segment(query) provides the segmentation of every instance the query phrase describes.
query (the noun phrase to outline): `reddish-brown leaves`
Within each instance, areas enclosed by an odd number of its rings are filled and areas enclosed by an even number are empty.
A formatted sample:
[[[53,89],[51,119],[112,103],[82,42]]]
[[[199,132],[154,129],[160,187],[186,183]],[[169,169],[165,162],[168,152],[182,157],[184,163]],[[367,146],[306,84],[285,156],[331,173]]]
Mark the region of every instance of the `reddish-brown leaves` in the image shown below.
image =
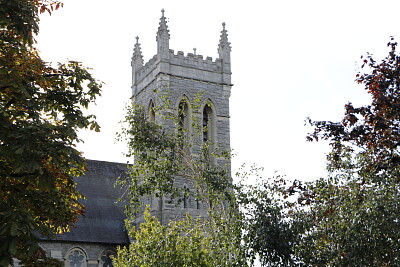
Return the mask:
[[[327,121],[308,121],[310,125],[314,126],[314,132],[307,136],[308,141],[323,139],[330,141],[334,153],[341,154],[337,149],[336,142],[358,147],[366,152],[377,161],[381,161],[390,160],[397,160],[392,156],[399,154],[400,136],[400,57],[396,52],[397,43],[392,38],[388,45],[391,49],[387,57],[377,64],[370,54],[361,57],[363,61],[362,67],[368,66],[371,72],[363,73],[357,73],[356,80],[359,84],[363,84],[367,92],[372,96],[372,104],[356,108],[350,103],[345,106],[345,115],[343,119],[340,123],[336,123]]]
[[[57,10],[61,7],[63,7],[63,3],[59,2],[59,1],[41,0],[39,1],[37,1],[40,8],[40,13],[43,13],[47,11],[51,16],[52,11]]]

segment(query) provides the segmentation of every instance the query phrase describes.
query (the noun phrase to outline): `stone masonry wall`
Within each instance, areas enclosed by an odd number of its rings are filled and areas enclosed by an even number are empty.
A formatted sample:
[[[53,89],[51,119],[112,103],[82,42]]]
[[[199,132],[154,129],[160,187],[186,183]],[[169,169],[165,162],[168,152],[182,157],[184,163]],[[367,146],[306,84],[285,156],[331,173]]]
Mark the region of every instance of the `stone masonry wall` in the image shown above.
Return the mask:
[[[133,98],[134,102],[141,105],[149,112],[150,101],[152,101],[156,107],[162,105],[164,100],[162,98],[164,95],[170,102],[170,108],[177,112],[180,101],[184,98],[188,101],[191,109],[192,116],[197,116],[199,125],[202,123],[202,110],[207,103],[211,103],[213,112],[215,113],[214,145],[226,150],[230,149],[229,99],[230,95],[231,84],[224,83],[224,76],[227,76],[222,71],[220,60],[212,62],[210,58],[204,60],[200,57],[190,54],[186,57],[180,52],[176,55],[171,51],[169,60],[161,60],[154,57],[144,66],[145,70],[140,70],[133,88],[134,93]],[[182,217],[188,212],[195,217],[200,216],[205,216],[207,208],[205,203],[197,203],[197,200],[192,199],[188,199],[187,208],[183,208],[183,203],[179,203],[175,200],[171,202],[169,198],[156,198],[154,197],[149,200],[152,208],[152,214],[160,219],[162,223],[166,223],[171,220],[175,220]],[[163,120],[162,116],[156,115],[156,122],[173,131],[176,126],[170,121]],[[192,189],[189,182],[184,178],[175,178],[175,185],[181,187],[189,185],[189,189]],[[200,145],[193,144],[192,153],[200,153]],[[225,165],[230,163],[223,160],[217,160],[218,164]],[[199,136],[195,142],[201,145],[201,136]],[[142,222],[144,218],[137,218],[136,224]],[[199,103],[197,107],[191,106],[199,99]],[[228,79],[230,83],[230,75]]]
[[[156,37],[157,43],[157,54],[144,64],[140,44],[137,36],[131,63],[132,67],[132,101],[144,107],[148,115],[151,101],[156,108],[161,108],[160,113],[167,108],[178,116],[179,104],[183,98],[187,102],[190,118],[185,123],[191,137],[190,153],[195,157],[200,155],[203,142],[203,119],[207,124],[207,140],[211,140],[211,146],[225,150],[230,150],[229,98],[231,91],[231,61],[230,54],[231,48],[224,22],[218,46],[218,53],[219,57],[214,60],[210,57],[203,58],[203,56],[189,53],[185,56],[181,50],[176,53],[169,46],[170,36],[166,18],[163,9]],[[163,224],[181,217],[187,212],[196,217],[200,215],[206,216],[208,207],[194,199],[185,199],[184,205],[174,200],[172,201],[166,197],[157,198],[150,196],[143,200],[150,205],[152,214],[160,219]],[[155,122],[170,131],[178,131],[174,120],[164,119],[164,115],[155,113]],[[194,189],[191,181],[184,177],[175,177],[174,185],[181,188]],[[217,158],[215,162],[230,169],[230,161]],[[140,223],[144,218],[138,218],[136,224]],[[208,118],[202,118],[204,111]]]

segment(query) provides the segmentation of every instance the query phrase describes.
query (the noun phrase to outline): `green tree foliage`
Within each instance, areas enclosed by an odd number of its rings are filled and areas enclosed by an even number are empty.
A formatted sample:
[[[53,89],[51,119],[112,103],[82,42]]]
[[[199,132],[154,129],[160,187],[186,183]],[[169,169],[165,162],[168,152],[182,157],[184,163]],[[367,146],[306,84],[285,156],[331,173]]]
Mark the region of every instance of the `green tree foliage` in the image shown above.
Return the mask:
[[[221,218],[214,220],[194,219],[187,215],[184,219],[177,221],[171,221],[166,225],[161,225],[158,219],[150,215],[149,208],[147,208],[144,214],[145,222],[140,225],[140,229],[131,228],[130,235],[136,240],[128,247],[118,249],[118,257],[114,261],[114,267],[135,266],[151,267],[200,266],[247,266],[239,246],[235,244],[238,240],[235,240],[234,232],[231,232],[233,225]]]
[[[52,266],[51,261],[42,261],[46,257],[37,242],[37,235],[49,236],[67,231],[83,211],[83,207],[77,200],[82,197],[76,190],[73,176],[81,175],[84,170],[84,160],[74,146],[78,142],[77,129],[88,128],[98,131],[98,126],[93,115],[84,115],[83,111],[100,94],[100,85],[80,63],[73,61],[53,67],[41,59],[39,53],[34,46],[34,37],[39,31],[39,13],[59,8],[62,4],[57,1],[35,0],[0,0],[0,178],[0,265],[8,265],[14,257],[31,266]]]
[[[294,256],[294,249],[302,229],[302,223],[298,224],[296,220],[288,220],[285,210],[288,206],[279,197],[280,187],[277,186],[285,179],[280,176],[274,177],[273,181],[261,179],[259,175],[262,168],[252,167],[248,170],[243,170],[236,175],[241,178],[242,182],[237,185],[236,194],[239,207],[240,205],[243,236],[243,243],[248,254],[248,261],[253,264],[257,256],[262,266],[296,266],[296,260]],[[259,177],[258,181],[254,184],[245,184],[248,177]]]
[[[251,255],[258,254],[263,264],[267,266],[291,266],[299,264],[309,266],[400,266],[400,188],[399,184],[400,170],[400,131],[400,57],[396,52],[397,43],[392,40],[388,45],[390,49],[389,55],[380,62],[376,62],[369,54],[363,58],[363,68],[369,68],[365,73],[358,73],[356,81],[364,86],[371,97],[371,104],[356,108],[350,103],[345,106],[345,116],[341,122],[319,121],[308,121],[314,128],[314,132],[307,137],[309,141],[327,140],[332,148],[327,160],[328,177],[309,182],[290,181],[286,178],[276,177],[243,191],[244,196],[239,200],[247,209],[245,229],[245,241]]]
[[[127,194],[131,204],[127,207],[128,225],[134,224],[137,218],[142,216],[143,211],[142,200],[147,197],[163,197],[171,199],[171,203],[179,203],[189,197],[200,200],[204,206],[213,207],[208,212],[207,216],[193,219],[184,214],[180,217],[166,225],[161,225],[159,221],[147,212],[144,213],[144,222],[134,228],[131,232],[131,237],[136,240],[127,248],[120,250],[116,262],[117,266],[246,266],[245,252],[241,244],[241,225],[237,207],[233,195],[233,189],[229,172],[229,166],[222,166],[216,163],[215,158],[222,159],[226,152],[214,147],[210,142],[202,144],[201,133],[204,129],[199,126],[198,113],[193,115],[192,133],[182,127],[180,112],[169,108],[168,95],[160,97],[165,103],[160,107],[155,107],[158,116],[162,117],[164,126],[159,125],[149,119],[142,107],[134,105],[128,112],[126,120],[128,126],[122,133],[127,138],[129,146],[129,155],[134,155],[135,161],[131,167],[129,179],[121,180],[121,184],[127,187]],[[183,188],[175,185],[176,179],[185,179],[189,187]],[[198,110],[194,105],[191,110]],[[172,130],[165,125],[172,125]]]
[[[296,195],[295,201],[286,201],[285,207],[288,211],[287,218],[293,224],[300,224],[300,235],[293,248],[293,256],[305,264],[315,266],[398,266],[400,262],[400,201],[399,173],[400,169],[399,143],[400,103],[400,58],[396,51],[396,43],[392,41],[388,45],[391,49],[388,56],[380,62],[376,62],[370,54],[363,58],[363,68],[369,67],[369,72],[357,75],[357,82],[364,85],[372,100],[371,104],[356,108],[350,103],[345,106],[345,116],[341,122],[319,121],[308,121],[316,129],[308,137],[309,141],[328,140],[332,148],[328,158],[328,166],[329,176],[310,183],[296,183],[286,186],[281,183],[277,192],[288,199]]]
[[[315,132],[308,137],[313,140],[324,139],[330,141],[332,150],[328,158],[328,169],[332,175],[329,179],[321,180],[314,184],[312,189],[315,195],[312,212],[312,233],[304,241],[305,254],[314,248],[318,248],[307,260],[313,263],[325,263],[333,265],[386,266],[395,266],[400,264],[400,223],[398,219],[400,215],[399,199],[400,195],[399,181],[400,161],[399,149],[400,127],[400,58],[396,51],[397,44],[393,40],[387,44],[391,49],[388,56],[380,62],[376,62],[370,54],[363,58],[363,68],[369,67],[370,72],[357,74],[357,82],[364,85],[372,100],[371,104],[357,108],[350,103],[345,106],[345,116],[340,123],[324,122],[311,122],[315,127]]]

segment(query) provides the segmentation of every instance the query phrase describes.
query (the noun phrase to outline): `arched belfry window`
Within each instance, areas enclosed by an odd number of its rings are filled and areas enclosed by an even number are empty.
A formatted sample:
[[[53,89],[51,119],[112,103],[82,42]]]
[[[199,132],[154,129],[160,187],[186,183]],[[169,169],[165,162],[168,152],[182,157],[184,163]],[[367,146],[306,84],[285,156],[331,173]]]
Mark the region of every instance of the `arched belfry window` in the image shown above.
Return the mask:
[[[179,102],[178,111],[178,132],[179,130],[181,135],[183,133],[186,131],[188,131],[190,124],[190,119],[189,106],[187,101],[185,100],[187,99],[183,99]]]
[[[155,122],[155,106],[153,101],[151,100],[150,99],[149,110],[148,108],[149,119],[151,122]]]
[[[203,128],[203,142],[204,144],[210,141],[213,141],[214,137],[213,134],[214,128],[213,123],[214,125],[213,116],[213,110],[210,104],[206,104],[203,109],[202,130]]]
[[[184,189],[183,200],[183,208],[189,208],[189,201],[188,192],[189,190],[186,184],[185,184],[183,188]]]
[[[87,258],[85,253],[82,249],[78,248],[74,248],[67,252],[65,259],[65,266],[68,267],[87,267]]]

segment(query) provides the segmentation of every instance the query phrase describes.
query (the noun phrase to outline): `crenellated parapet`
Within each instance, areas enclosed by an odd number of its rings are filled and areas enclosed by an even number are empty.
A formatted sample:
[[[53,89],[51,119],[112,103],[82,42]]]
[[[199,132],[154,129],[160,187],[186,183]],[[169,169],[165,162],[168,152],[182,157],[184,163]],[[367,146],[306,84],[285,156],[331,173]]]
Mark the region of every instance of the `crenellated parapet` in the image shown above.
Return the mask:
[[[214,61],[212,57],[205,57],[192,53],[185,54],[181,51],[175,52],[169,48],[169,40],[170,36],[165,16],[164,15],[164,10],[162,10],[162,15],[157,33],[157,53],[145,65],[136,64],[133,69],[132,88],[132,93],[134,97],[156,80],[159,75],[165,75],[182,79],[196,80],[205,83],[211,83],[227,87],[231,87],[231,69],[230,54],[231,48],[227,36],[227,31],[225,28],[225,23],[223,23],[223,30],[222,30],[218,47],[218,57]],[[134,47],[139,47],[138,42]],[[134,55],[138,54],[136,49]]]
[[[179,51],[175,54],[174,55],[174,50],[170,49],[170,57],[169,55],[170,64],[191,68],[195,68],[196,69],[209,71],[213,72],[217,72],[221,70],[221,60],[217,58],[214,62],[213,58],[208,56],[204,59],[202,55],[197,55],[193,53],[189,53],[185,56],[183,51]]]

